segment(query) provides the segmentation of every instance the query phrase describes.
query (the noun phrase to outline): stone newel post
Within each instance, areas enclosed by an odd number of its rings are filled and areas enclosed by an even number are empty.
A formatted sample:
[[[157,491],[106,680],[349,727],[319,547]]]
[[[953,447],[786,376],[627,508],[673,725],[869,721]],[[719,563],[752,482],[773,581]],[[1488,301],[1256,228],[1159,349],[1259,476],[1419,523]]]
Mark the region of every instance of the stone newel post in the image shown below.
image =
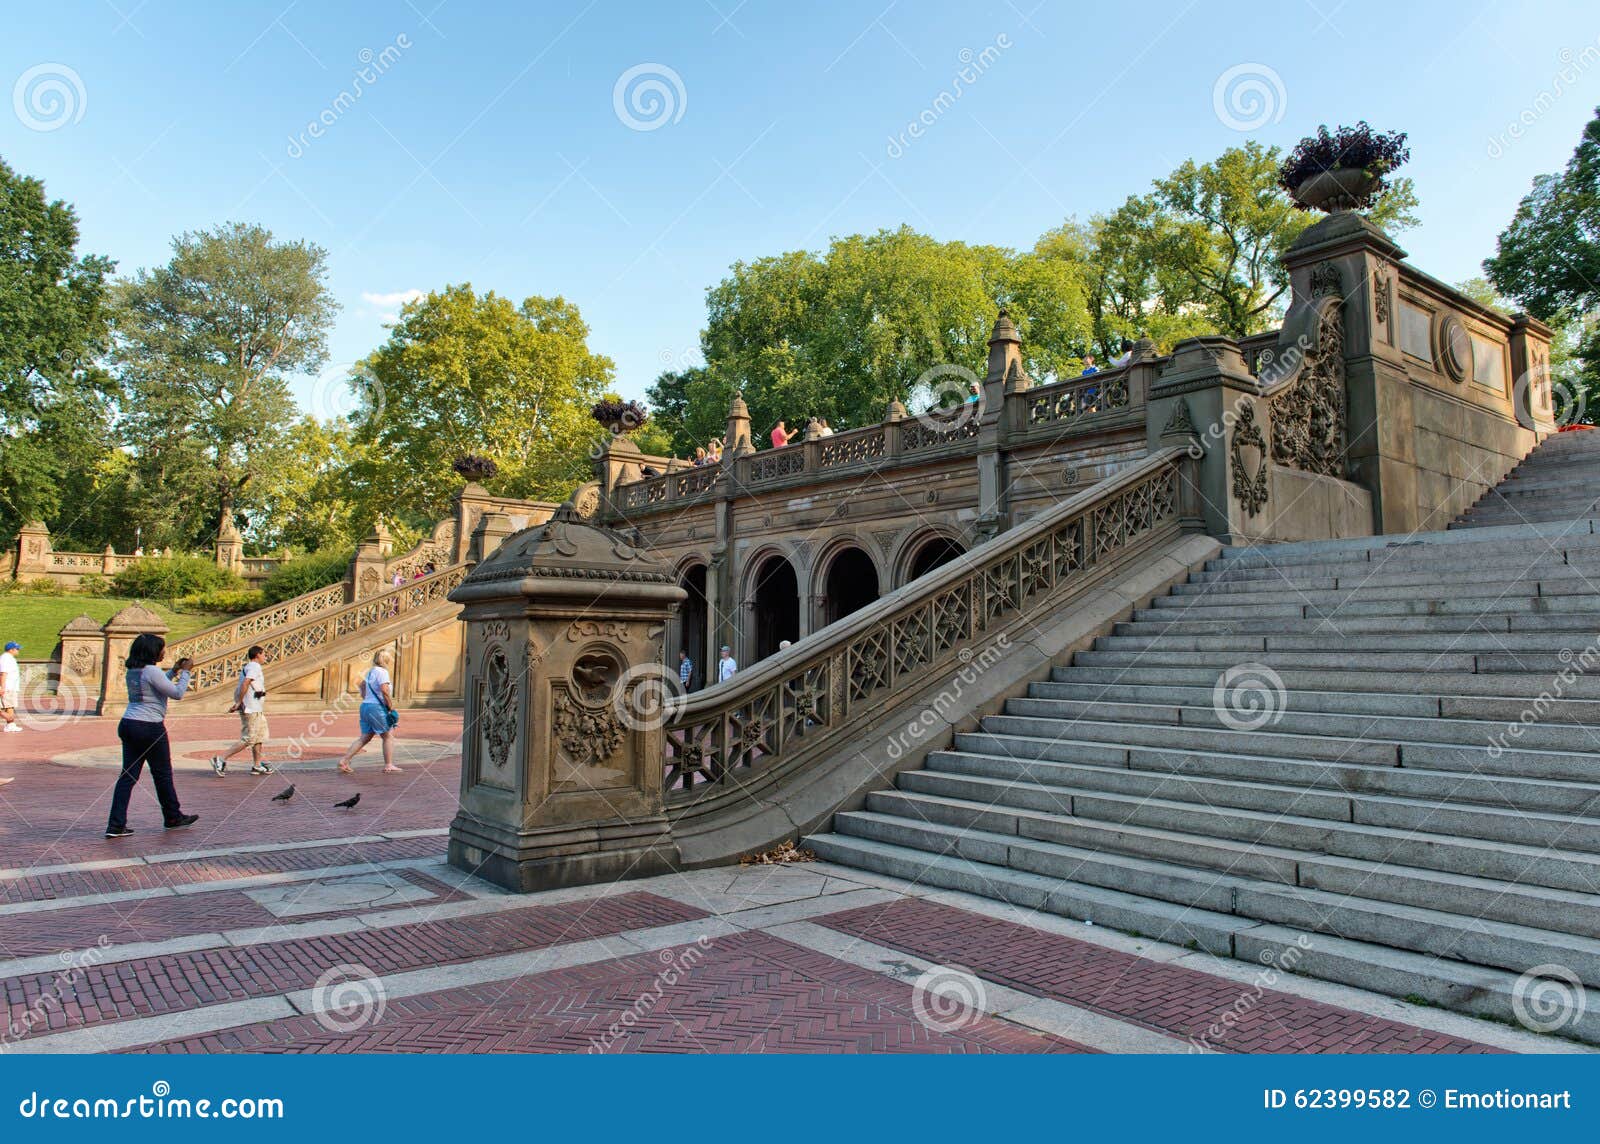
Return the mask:
[[[453,865],[510,888],[524,891],[658,874],[676,868],[677,852],[665,815],[663,794],[662,635],[684,594],[668,570],[613,532],[583,523],[568,502],[542,527],[514,535],[476,568],[450,598],[462,605],[466,630],[466,680],[460,808],[450,828],[449,859]]]
[[[120,715],[127,707],[125,661],[134,638],[138,635],[148,633],[164,636],[170,628],[159,616],[136,603],[125,607],[108,619],[101,629],[104,641],[103,667],[99,697],[96,713],[103,716]]]

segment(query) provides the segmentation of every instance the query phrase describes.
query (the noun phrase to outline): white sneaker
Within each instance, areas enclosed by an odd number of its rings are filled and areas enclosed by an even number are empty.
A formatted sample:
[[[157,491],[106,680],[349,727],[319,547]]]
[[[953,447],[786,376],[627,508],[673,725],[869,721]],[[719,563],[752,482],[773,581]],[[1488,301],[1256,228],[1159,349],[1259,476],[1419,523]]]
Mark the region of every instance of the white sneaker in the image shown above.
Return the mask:
[[[224,776],[226,771],[226,761],[220,756],[213,756],[209,762],[215,774],[220,777]]]
[[[5,725],[4,729],[5,733],[21,733],[22,729],[19,724],[14,723],[10,723]]]

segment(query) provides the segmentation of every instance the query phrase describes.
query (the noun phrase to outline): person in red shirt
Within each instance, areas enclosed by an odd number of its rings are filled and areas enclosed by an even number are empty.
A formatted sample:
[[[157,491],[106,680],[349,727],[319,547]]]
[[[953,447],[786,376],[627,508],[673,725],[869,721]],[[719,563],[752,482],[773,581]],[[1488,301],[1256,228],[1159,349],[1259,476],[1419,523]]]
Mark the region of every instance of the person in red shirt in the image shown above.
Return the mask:
[[[780,448],[786,446],[791,438],[791,434],[787,431],[783,420],[779,420],[771,433],[771,440],[773,448]]]

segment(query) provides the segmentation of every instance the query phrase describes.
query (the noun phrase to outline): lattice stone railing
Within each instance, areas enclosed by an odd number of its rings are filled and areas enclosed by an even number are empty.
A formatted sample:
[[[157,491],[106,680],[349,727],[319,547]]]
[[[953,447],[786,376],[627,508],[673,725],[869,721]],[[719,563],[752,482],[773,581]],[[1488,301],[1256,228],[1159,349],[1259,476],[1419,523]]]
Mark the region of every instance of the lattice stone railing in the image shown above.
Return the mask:
[[[849,733],[852,721],[876,716],[893,697],[927,686],[972,660],[976,643],[1022,620],[1028,612],[1051,608],[1108,562],[1128,557],[1180,531],[1184,515],[1184,450],[1160,451],[988,543],[720,685],[676,702],[666,725],[665,779],[670,804],[681,805],[735,788],[764,769],[801,766]]]
[[[1126,370],[1117,370],[1052,384],[1027,391],[1027,424],[1031,426],[1073,421],[1081,417],[1127,407],[1130,403]]]
[[[342,580],[335,584],[253,612],[168,645],[169,657],[174,660],[186,656],[198,660],[213,653],[239,645],[259,642],[280,630],[297,625],[312,617],[343,607],[349,603],[349,584]]]
[[[437,571],[455,563],[457,544],[457,522],[453,517],[437,522],[431,533],[410,550],[386,563],[384,569],[385,580],[391,581],[396,573],[408,580],[414,578],[417,571],[432,563]]]
[[[464,580],[471,566],[463,562],[356,603],[330,610],[250,641],[264,646],[267,664],[282,663],[304,654],[327,648],[339,640],[369,632],[404,616],[440,603]],[[190,654],[196,661],[192,689],[198,692],[225,685],[232,687],[244,663],[248,646],[235,646],[207,655],[179,650],[176,655]],[[169,658],[183,646],[179,644],[169,650]]]

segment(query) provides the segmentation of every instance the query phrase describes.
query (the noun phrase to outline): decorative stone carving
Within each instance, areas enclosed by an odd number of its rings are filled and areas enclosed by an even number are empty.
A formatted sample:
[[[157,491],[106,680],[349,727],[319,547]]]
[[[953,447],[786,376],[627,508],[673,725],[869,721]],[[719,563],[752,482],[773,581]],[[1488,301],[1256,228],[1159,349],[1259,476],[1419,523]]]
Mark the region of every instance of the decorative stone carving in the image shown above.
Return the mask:
[[[1373,288],[1375,320],[1377,324],[1387,326],[1390,320],[1391,308],[1391,286],[1386,266],[1381,264],[1373,272]]]
[[[1186,398],[1181,397],[1174,403],[1171,413],[1161,431],[1161,436],[1192,436],[1198,433]]]
[[[491,766],[497,771],[503,771],[510,761],[510,753],[516,739],[517,717],[515,706],[516,687],[507,656],[503,647],[492,646],[485,658],[483,676],[479,684],[479,706],[476,714],[483,731],[485,752]]]
[[[1336,263],[1325,262],[1313,267],[1310,277],[1310,290],[1312,300],[1327,296],[1343,297],[1344,293],[1342,277]]]
[[[1344,477],[1346,452],[1346,388],[1341,307],[1330,304],[1319,325],[1315,347],[1307,353],[1295,378],[1271,399],[1272,459],[1280,464],[1315,473],[1337,477]]]
[[[364,597],[378,594],[382,578],[376,568],[368,566],[362,573],[360,578],[361,594]]]
[[[1233,496],[1238,499],[1247,516],[1253,517],[1261,512],[1268,500],[1268,459],[1265,438],[1257,422],[1253,402],[1242,401],[1235,427],[1230,451]],[[1255,461],[1253,466],[1245,454],[1246,449],[1255,449]]]
[[[584,619],[572,622],[566,632],[567,641],[578,642],[599,638],[610,639],[625,642],[631,637],[627,624],[617,621]]]
[[[609,706],[594,707],[581,703],[565,690],[556,690],[553,697],[552,710],[556,740],[564,754],[576,764],[586,767],[600,766],[610,760],[622,747],[626,732]]]

